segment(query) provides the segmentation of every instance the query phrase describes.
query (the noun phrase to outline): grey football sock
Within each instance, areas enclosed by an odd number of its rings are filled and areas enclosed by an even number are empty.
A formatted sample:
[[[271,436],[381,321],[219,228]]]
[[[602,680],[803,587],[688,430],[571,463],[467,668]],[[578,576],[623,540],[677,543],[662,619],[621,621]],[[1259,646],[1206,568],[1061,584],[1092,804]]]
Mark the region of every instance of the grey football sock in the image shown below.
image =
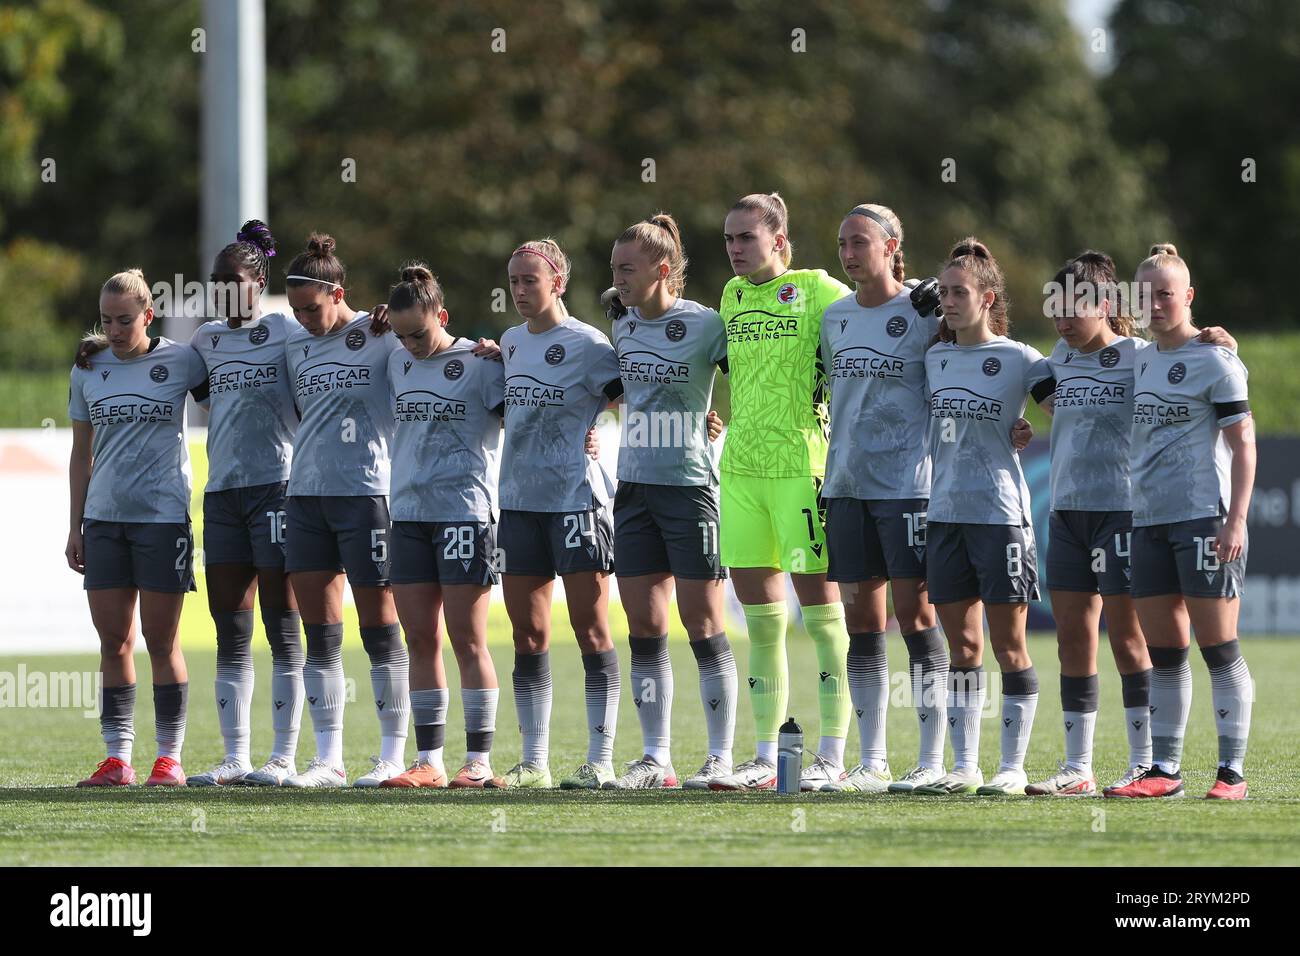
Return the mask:
[[[846,662],[847,675],[852,706],[857,717],[860,735],[860,763],[870,769],[884,769],[887,765],[886,725],[889,691],[889,677],[885,632],[850,633]]]
[[[1036,672],[1032,665],[1021,671],[1002,674],[1001,754],[999,769],[1023,770],[1025,756],[1028,747],[1038,700],[1039,686]]]
[[[512,680],[518,721],[522,739],[522,760],[547,766],[549,757],[549,723],[552,706],[552,680],[549,665],[549,653],[544,651],[533,655],[516,653]]]
[[[134,727],[133,720],[136,697],[136,684],[101,687],[101,734],[105,742],[107,756],[116,757],[129,765],[131,762],[134,738]]]
[[[1150,717],[1153,763],[1166,773],[1179,773],[1185,732],[1192,699],[1192,680],[1188,657],[1188,648],[1149,647],[1153,667],[1150,702]]]
[[[735,659],[725,633],[720,632],[703,640],[689,642],[698,665],[700,690],[706,722],[709,753],[731,763],[732,759],[738,690],[738,677]]]
[[[1121,675],[1122,691],[1126,733],[1130,750],[1129,766],[1152,766],[1152,747],[1150,723],[1150,704],[1152,668],[1134,673]]]
[[[296,611],[272,609],[263,609],[263,622],[272,657],[271,697],[274,738],[271,756],[284,758],[292,762],[295,758],[304,700],[303,668],[304,662],[300,615]]]
[[[1241,655],[1239,640],[1235,639],[1223,644],[1200,649],[1209,669],[1219,748],[1219,766],[1227,767],[1244,776],[1244,765],[1254,697],[1254,687],[1246,662]]]
[[[345,685],[342,657],[343,624],[337,623],[319,625],[305,624],[306,650],[303,677],[305,695],[312,719],[317,746],[317,755],[332,766],[341,767],[343,760],[342,734],[345,697]]]
[[[409,681],[409,661],[407,649],[401,637],[400,624],[394,624],[360,628],[361,638],[371,664],[370,675],[375,704],[381,731],[381,759],[403,764],[410,712]]]
[[[216,658],[216,675],[214,684],[220,729],[224,741],[226,758],[245,763],[249,762],[251,707],[254,685],[254,672],[251,645],[255,613],[250,609],[231,612],[213,612],[217,643]]]
[[[467,755],[481,754],[485,760],[492,749],[499,696],[499,688],[474,689],[462,687],[461,693],[465,724]]]
[[[1098,674],[1082,677],[1060,675],[1060,688],[1066,744],[1066,755],[1065,762],[1068,769],[1091,773],[1094,735],[1099,695],[1099,683]]]
[[[179,762],[183,745],[186,725],[188,682],[165,684],[153,684],[155,711],[155,736],[159,757],[171,757]]]
[[[414,723],[417,749],[422,752],[437,750],[445,746],[446,725],[449,702],[449,689],[445,688],[410,689],[410,699]]]
[[[582,656],[585,675],[585,697],[589,728],[589,738],[587,758],[588,763],[612,764],[619,698],[621,686],[617,654],[614,649]]]
[[[953,771],[979,771],[980,721],[986,698],[986,685],[985,674],[981,666],[967,668],[950,665],[948,680],[947,719],[954,757]]]
[[[670,726],[674,683],[667,634],[650,637],[629,637],[631,660],[630,670],[633,698],[642,732],[644,753],[650,756],[662,766],[667,766],[670,760],[671,731]]]
[[[939,628],[933,627],[902,636],[908,651],[913,703],[917,716],[920,734],[919,765],[932,770],[940,770],[944,763],[944,745],[947,728],[946,694],[945,681],[950,667],[947,645]]]

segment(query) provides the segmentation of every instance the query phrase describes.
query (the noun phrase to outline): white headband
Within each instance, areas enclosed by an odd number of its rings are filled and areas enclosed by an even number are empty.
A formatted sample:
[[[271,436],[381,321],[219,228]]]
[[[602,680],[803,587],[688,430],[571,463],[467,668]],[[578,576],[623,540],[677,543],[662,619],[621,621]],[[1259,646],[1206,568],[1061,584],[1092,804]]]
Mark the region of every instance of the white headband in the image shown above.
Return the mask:
[[[344,288],[340,284],[321,279],[298,275],[288,275],[285,280],[296,280],[316,282],[330,286],[334,288]]]

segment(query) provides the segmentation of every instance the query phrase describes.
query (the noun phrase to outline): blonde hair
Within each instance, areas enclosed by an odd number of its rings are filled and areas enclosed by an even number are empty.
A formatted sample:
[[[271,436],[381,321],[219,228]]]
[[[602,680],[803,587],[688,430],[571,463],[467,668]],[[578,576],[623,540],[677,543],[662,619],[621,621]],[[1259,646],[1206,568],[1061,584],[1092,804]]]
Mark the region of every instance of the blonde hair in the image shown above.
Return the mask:
[[[1180,272],[1190,285],[1190,271],[1184,259],[1180,257],[1175,245],[1171,243],[1160,243],[1150,246],[1148,257],[1139,264],[1136,272],[1140,272],[1150,269],[1155,270],[1168,268]]]
[[[141,269],[133,268],[114,274],[104,283],[101,289],[101,295],[123,295],[131,297],[139,304],[141,311],[149,308],[152,302],[151,292]]]
[[[736,201],[730,211],[742,211],[758,213],[761,222],[774,234],[783,234],[786,238],[786,242],[781,252],[783,263],[787,268],[792,261],[793,251],[793,244],[789,236],[788,210],[785,202],[777,192],[767,194],[759,193],[749,194]]]
[[[898,242],[898,246],[892,258],[892,269],[894,278],[901,282],[905,279],[904,256],[902,245],[904,236],[903,227],[900,219],[894,211],[888,207],[881,204],[867,203],[857,204],[854,209],[862,208],[871,211],[888,222],[894,231],[894,236]],[[890,238],[880,224],[868,219],[885,237]]]
[[[512,257],[524,253],[533,253],[545,263],[551,270],[553,274],[561,276],[562,282],[558,295],[562,296],[567,289],[571,270],[570,260],[553,238],[547,237],[542,239],[528,241],[521,244],[512,252]]]
[[[639,248],[654,260],[667,260],[669,268],[667,283],[669,291],[675,295],[680,295],[684,288],[688,260],[685,256],[678,225],[669,213],[660,212],[646,220],[632,225],[623,232],[616,243],[635,242]]]

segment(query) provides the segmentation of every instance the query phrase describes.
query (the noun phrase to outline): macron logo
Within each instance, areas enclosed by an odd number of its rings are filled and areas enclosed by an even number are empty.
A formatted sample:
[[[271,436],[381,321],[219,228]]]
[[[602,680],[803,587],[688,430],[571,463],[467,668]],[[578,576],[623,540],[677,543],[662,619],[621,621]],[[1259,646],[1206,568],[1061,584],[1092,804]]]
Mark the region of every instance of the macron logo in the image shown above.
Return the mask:
[[[151,893],[81,893],[78,886],[73,885],[69,893],[56,893],[51,898],[50,924],[55,927],[131,927],[135,936],[148,936],[151,931]]]

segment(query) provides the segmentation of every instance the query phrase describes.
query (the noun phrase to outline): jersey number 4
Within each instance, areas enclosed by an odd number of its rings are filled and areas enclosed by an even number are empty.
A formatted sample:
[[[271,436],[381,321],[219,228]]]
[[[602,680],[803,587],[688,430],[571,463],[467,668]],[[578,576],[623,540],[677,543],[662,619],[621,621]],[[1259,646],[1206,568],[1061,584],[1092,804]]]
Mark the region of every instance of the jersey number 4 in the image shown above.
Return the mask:
[[[589,512],[583,513],[572,513],[564,515],[564,524],[566,528],[565,545],[566,549],[578,548],[583,546],[580,537],[594,538],[594,516]]]

